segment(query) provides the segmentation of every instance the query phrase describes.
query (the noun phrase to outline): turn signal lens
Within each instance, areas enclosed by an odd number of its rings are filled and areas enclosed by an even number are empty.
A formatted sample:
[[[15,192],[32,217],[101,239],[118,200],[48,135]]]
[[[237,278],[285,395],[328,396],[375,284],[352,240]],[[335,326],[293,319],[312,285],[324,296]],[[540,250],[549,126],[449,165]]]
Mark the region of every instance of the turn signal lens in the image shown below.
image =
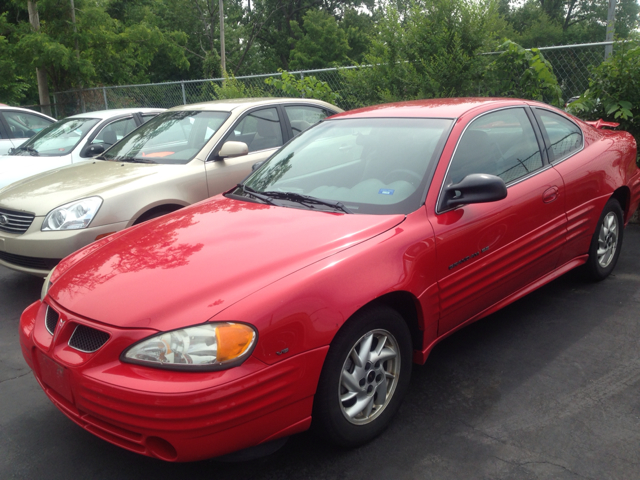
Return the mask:
[[[228,368],[241,364],[250,354],[256,342],[256,331],[248,325],[239,323],[228,322],[220,323],[209,323],[154,335],[134,345],[123,352],[120,359],[125,362],[141,364],[159,368],[202,371]]]
[[[216,328],[216,335],[218,347],[217,352],[217,361],[222,362],[232,360],[243,355],[246,350],[251,346],[256,333],[249,326],[242,324],[238,324],[230,323]]]

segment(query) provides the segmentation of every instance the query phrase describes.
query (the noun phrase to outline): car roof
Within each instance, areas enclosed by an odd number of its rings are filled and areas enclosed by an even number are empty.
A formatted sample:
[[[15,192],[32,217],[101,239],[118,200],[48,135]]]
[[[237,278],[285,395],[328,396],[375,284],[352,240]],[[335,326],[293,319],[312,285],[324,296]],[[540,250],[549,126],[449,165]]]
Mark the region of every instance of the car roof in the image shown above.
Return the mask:
[[[160,113],[166,110],[163,108],[124,108],[122,109],[116,109],[96,111],[83,113],[74,115],[66,118],[95,118],[104,119],[111,118],[115,116],[124,115],[132,113]]]
[[[37,111],[31,109],[19,107],[11,106],[4,104],[0,104],[0,110],[16,110],[34,114],[50,119],[53,121],[56,121],[55,118],[49,116]]]
[[[270,97],[262,98],[249,98],[227,99],[210,101],[185,105],[180,105],[172,108],[169,110],[176,111],[232,111],[239,108],[245,109],[257,106],[276,104],[284,104],[288,103],[295,104],[305,103],[306,104],[313,104],[330,108],[334,110],[338,108],[328,103],[320,100],[305,98]]]
[[[537,103],[518,99],[503,98],[470,97],[466,98],[444,98],[408,101],[361,108],[332,116],[331,119],[389,117],[404,117],[457,118],[470,111],[483,106],[491,105],[497,107]]]

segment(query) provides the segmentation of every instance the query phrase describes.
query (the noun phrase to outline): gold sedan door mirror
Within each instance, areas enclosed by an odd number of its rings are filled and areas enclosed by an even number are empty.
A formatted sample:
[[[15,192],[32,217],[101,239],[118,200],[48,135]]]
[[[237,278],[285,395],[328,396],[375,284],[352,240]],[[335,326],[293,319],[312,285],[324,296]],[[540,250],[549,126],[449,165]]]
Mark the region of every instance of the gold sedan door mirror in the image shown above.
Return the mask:
[[[246,155],[248,154],[248,148],[247,144],[243,142],[233,141],[226,141],[223,145],[218,153],[218,159],[231,158]]]

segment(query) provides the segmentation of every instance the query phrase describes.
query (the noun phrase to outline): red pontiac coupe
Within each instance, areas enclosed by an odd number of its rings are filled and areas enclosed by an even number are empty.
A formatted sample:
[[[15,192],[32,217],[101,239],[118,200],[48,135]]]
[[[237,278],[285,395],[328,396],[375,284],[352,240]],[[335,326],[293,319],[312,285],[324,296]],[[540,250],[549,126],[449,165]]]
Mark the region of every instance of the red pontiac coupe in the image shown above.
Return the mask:
[[[630,134],[596,128],[548,105],[531,101],[474,98],[418,101],[378,106],[335,115],[291,140],[241,184],[226,193],[95,242],[63,260],[45,281],[41,300],[28,307],[21,318],[20,337],[24,356],[47,396],[64,414],[91,433],[131,451],[170,461],[189,461],[222,455],[305,431],[313,422],[325,437],[342,446],[357,446],[372,439],[389,424],[407,389],[413,362],[423,364],[434,345],[454,331],[499,309],[578,266],[595,280],[607,278],[615,266],[623,239],[624,226],[640,202],[640,171],[636,165],[636,143]]]

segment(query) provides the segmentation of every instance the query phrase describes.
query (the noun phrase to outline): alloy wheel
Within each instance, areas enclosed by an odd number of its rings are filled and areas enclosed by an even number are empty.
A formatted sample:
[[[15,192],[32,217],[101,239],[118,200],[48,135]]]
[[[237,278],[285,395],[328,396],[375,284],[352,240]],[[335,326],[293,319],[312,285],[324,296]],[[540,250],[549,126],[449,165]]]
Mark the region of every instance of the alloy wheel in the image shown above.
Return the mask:
[[[401,357],[398,343],[392,334],[386,330],[376,329],[365,334],[355,343],[345,361],[340,375],[339,396],[340,408],[345,418],[352,424],[360,425],[369,423],[379,416],[391,401],[397,385],[401,366]]]
[[[606,268],[611,262],[615,255],[618,241],[618,219],[614,212],[609,212],[604,218],[600,227],[598,238],[597,258],[599,264],[602,268]]]

